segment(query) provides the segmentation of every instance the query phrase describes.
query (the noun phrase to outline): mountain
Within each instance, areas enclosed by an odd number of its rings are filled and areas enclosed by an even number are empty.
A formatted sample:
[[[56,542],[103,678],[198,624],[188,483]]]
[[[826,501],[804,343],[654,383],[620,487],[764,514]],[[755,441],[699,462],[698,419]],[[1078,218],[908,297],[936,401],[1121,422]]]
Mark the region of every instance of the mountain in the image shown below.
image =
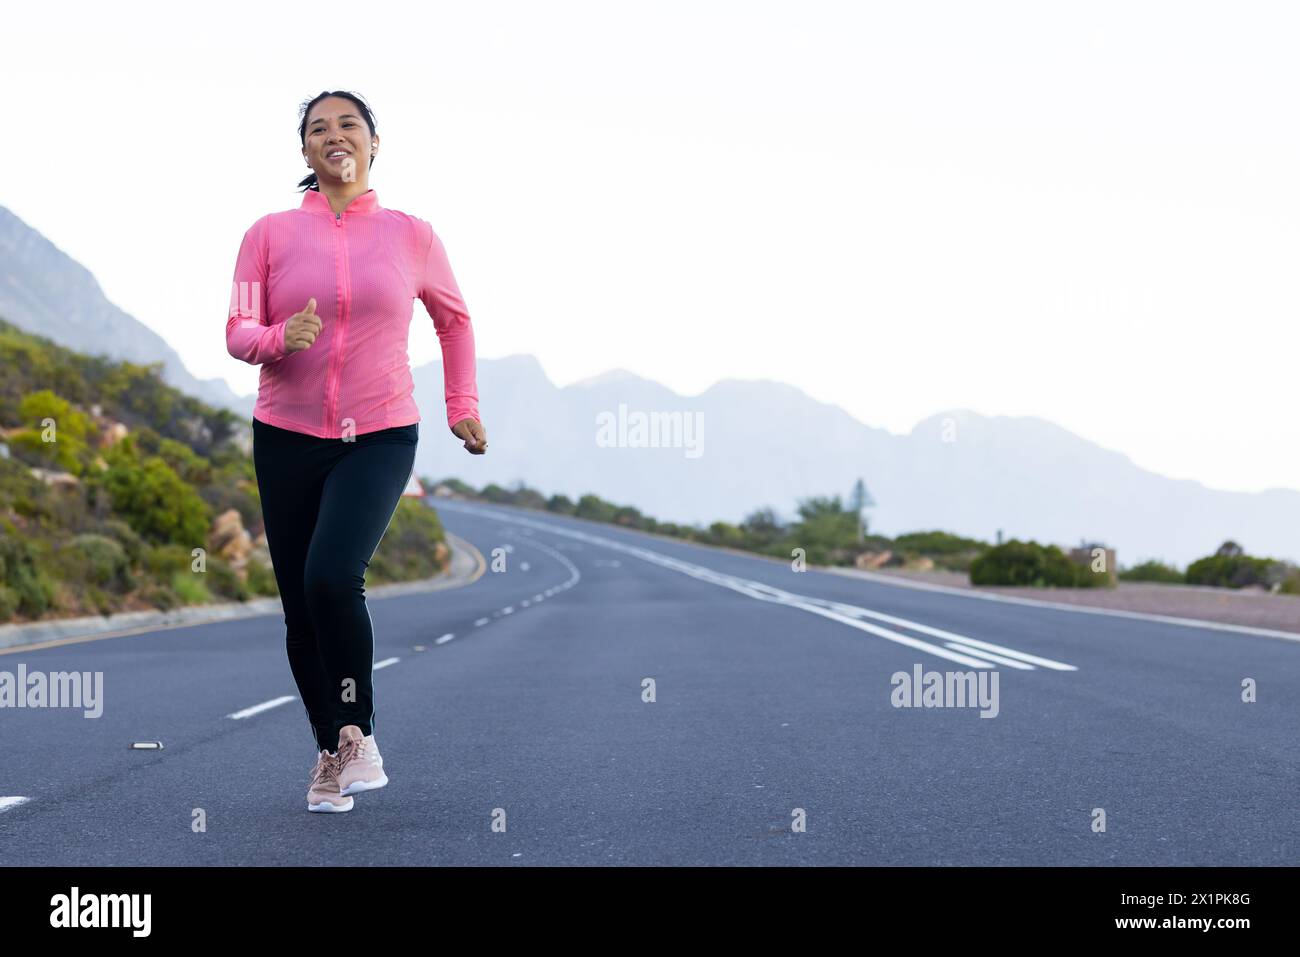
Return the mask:
[[[490,481],[509,488],[518,480],[548,495],[593,493],[666,521],[707,524],[716,520],[739,522],[757,508],[769,506],[788,521],[802,498],[839,494],[846,504],[855,480],[862,477],[877,505],[868,511],[871,529],[889,535],[935,528],[994,542],[997,534],[1073,546],[1085,540],[1113,546],[1122,565],[1154,558],[1184,566],[1231,537],[1253,554],[1300,561],[1300,491],[1278,489],[1254,494],[1215,490],[1193,481],[1173,480],[1137,467],[1123,454],[1099,446],[1038,417],[992,417],[958,409],[931,416],[902,436],[864,424],[837,407],[816,401],[793,386],[769,380],[724,379],[696,397],[683,397],[652,381],[618,370],[557,389],[531,355],[479,361],[480,411],[489,434],[488,454],[470,457],[446,429],[440,361],[413,370],[424,422],[415,468],[431,478],[457,477],[480,487]],[[598,441],[598,415],[617,421],[628,423],[636,412],[674,413],[700,425],[698,437],[683,428],[674,447],[601,446]]]
[[[101,355],[142,364],[163,361],[163,381],[201,400],[251,417],[255,396],[238,396],[222,378],[199,380],[186,369],[179,355],[157,334],[109,301],[91,273],[9,210],[0,205],[0,314],[17,326],[88,355]]]
[[[1258,493],[1223,492],[1140,469],[1128,459],[1039,418],[986,417],[960,409],[926,418],[904,436],[874,428],[788,384],[767,380],[723,379],[696,397],[686,397],[620,368],[557,389],[531,355],[479,360],[478,383],[490,447],[485,456],[468,456],[446,429],[441,362],[413,369],[424,426],[415,470],[431,478],[457,476],[475,485],[524,483],[546,494],[594,494],[664,520],[689,523],[736,522],[767,505],[788,521],[802,498],[839,494],[844,502],[860,477],[878,504],[868,512],[872,529],[887,534],[936,528],[993,541],[997,534],[1073,545],[1085,539],[1114,546],[1123,565],[1154,558],[1185,565],[1232,537],[1254,555],[1300,559],[1300,491],[1279,489]],[[256,396],[237,396],[222,379],[197,380],[163,339],[107,300],[93,275],[20,219],[0,206],[0,316],[77,351],[144,363],[162,360],[166,382],[210,404],[250,417]],[[637,418],[645,412],[673,416],[682,430],[661,447],[635,446]]]

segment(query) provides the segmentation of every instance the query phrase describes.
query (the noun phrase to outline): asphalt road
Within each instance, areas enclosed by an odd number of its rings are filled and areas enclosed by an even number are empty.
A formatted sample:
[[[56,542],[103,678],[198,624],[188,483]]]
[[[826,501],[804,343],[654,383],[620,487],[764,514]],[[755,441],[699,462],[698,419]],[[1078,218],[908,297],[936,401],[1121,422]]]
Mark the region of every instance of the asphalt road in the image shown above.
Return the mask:
[[[0,670],[104,672],[103,714],[92,719],[71,708],[0,708],[0,865],[483,864],[1295,865],[1300,859],[1300,642],[1011,604],[855,580],[591,523],[506,507],[439,503],[445,526],[481,550],[489,568],[468,587],[370,601],[376,633],[376,735],[391,783],[342,814],[308,814],[304,799],[315,748],[285,657],[281,616],[264,616],[0,654]],[[978,707],[896,707],[895,673],[983,672],[997,690],[997,716],[982,718]],[[1257,683],[1257,701],[1241,701],[1246,678]],[[131,750],[135,741],[162,741],[163,750]]]

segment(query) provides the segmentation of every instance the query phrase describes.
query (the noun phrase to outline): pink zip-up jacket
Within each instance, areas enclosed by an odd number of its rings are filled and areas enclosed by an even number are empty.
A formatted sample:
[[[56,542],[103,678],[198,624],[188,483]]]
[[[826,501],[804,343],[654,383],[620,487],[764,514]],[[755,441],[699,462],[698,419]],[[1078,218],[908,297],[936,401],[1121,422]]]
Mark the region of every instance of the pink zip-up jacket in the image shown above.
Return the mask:
[[[334,213],[325,194],[308,188],[299,208],[261,216],[245,233],[236,262],[226,332],[227,349],[233,357],[262,366],[253,417],[271,425],[324,438],[339,438],[420,422],[407,348],[414,299],[420,298],[433,321],[442,351],[448,427],[468,417],[478,420],[474,338],[470,318],[441,243],[428,221],[381,206],[373,188],[354,198],[340,216]],[[323,327],[311,347],[287,353],[284,342],[286,320],[305,309],[312,297]]]

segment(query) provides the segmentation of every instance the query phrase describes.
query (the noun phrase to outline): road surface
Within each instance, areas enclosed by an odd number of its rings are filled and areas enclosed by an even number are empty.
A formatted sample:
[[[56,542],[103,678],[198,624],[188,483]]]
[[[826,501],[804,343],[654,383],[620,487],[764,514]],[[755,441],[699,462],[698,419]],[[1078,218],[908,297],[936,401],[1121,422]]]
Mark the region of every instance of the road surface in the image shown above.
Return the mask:
[[[1299,859],[1300,642],[990,601],[855,580],[599,524],[507,507],[439,501],[443,523],[482,552],[488,567],[470,586],[369,602],[376,633],[376,732],[391,783],[342,814],[308,814],[304,799],[315,748],[285,657],[282,617],[264,616],[0,654],[0,670],[103,672],[105,703],[98,719],[71,708],[0,708],[0,863],[7,865],[389,864],[1294,865]],[[997,716],[981,717],[978,707],[899,707],[895,674],[997,674]],[[1243,680],[1255,681],[1257,701],[1242,701]],[[162,751],[129,747],[161,740]]]

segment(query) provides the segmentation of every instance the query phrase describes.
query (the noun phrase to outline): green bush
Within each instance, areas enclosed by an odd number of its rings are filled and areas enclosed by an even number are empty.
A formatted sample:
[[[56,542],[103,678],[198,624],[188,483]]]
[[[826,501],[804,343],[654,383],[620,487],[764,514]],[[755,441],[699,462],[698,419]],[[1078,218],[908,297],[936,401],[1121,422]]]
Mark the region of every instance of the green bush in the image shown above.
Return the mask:
[[[1236,588],[1257,584],[1267,585],[1270,568],[1274,563],[1270,560],[1243,555],[1214,555],[1197,560],[1188,566],[1186,580],[1189,584]]]
[[[548,499],[546,505],[546,510],[560,514],[573,514],[576,506],[567,496],[560,494],[555,494]],[[471,487],[468,492],[473,495],[473,490]]]
[[[740,528],[746,539],[753,547],[761,549],[777,543],[785,535],[785,530],[774,509],[767,507],[754,510],[742,521]]]
[[[1073,562],[1055,545],[1043,546],[1034,541],[1024,542],[1013,540],[993,547],[972,561],[970,567],[970,582],[975,585],[995,585],[1049,587],[1087,587],[1100,586],[1106,582],[1106,576],[1093,574],[1089,568]]]
[[[112,614],[117,607],[113,597],[100,588],[90,584],[84,591],[85,602],[98,614],[106,616]]]
[[[437,576],[443,569],[437,562],[435,552],[437,545],[445,539],[443,527],[435,510],[412,497],[402,497],[367,570],[366,577],[367,583],[413,580]]]
[[[196,454],[188,445],[169,438],[161,438],[157,454],[184,482],[195,485],[204,485],[212,480],[212,466],[206,459]]]
[[[174,572],[170,580],[171,588],[184,605],[206,604],[211,601],[211,595],[201,573],[186,570]]]
[[[164,583],[152,582],[142,588],[139,594],[140,599],[156,609],[166,611],[177,607],[181,604],[178,596],[168,587]]]
[[[612,522],[617,511],[617,507],[593,494],[588,494],[580,498],[572,514],[578,517],[601,522]]]
[[[89,417],[72,406],[70,402],[47,388],[24,395],[19,404],[18,415],[25,428],[10,435],[7,441],[24,458],[39,463],[45,467],[69,472],[75,475],[82,475],[89,452],[87,435],[93,431],[93,423]],[[46,441],[46,420],[53,421],[52,441]]]
[[[1286,594],[1300,594],[1300,570],[1294,566],[1288,565],[1286,570],[1286,574],[1279,586],[1279,592]]]
[[[5,585],[0,584],[0,622],[7,621],[12,618],[17,611],[19,604],[19,596],[14,590]]]
[[[250,559],[246,566],[246,586],[251,594],[259,596],[278,596],[278,588],[273,569],[266,566],[254,559]]]
[[[1119,580],[1141,582],[1185,583],[1185,575],[1173,567],[1154,560],[1149,560],[1131,568],[1122,570],[1118,574]]]
[[[746,544],[757,545],[762,550],[769,548],[789,559],[794,548],[803,548],[807,563],[819,565],[849,565],[863,548],[859,540],[860,520],[856,513],[844,509],[839,496],[829,497],[812,497],[800,501],[797,507],[799,520],[790,525],[779,540],[766,546],[754,542]],[[709,537],[684,529],[687,539],[708,541]],[[756,520],[762,528],[769,524],[769,519],[752,516],[745,521]],[[765,528],[766,535],[771,535],[771,528]]]
[[[207,580],[206,584],[209,591],[220,597],[243,602],[249,600],[250,592],[248,588],[228,562],[218,556],[209,554],[206,559],[205,564]]]
[[[116,518],[109,518],[99,523],[95,531],[102,536],[110,538],[119,544],[124,551],[131,566],[136,566],[141,562],[147,547],[143,540],[126,522]]]
[[[105,456],[109,468],[94,478],[92,485],[106,492],[114,509],[140,536],[161,542],[174,542],[192,547],[205,545],[210,521],[209,508],[192,486],[182,480],[162,458],[155,456],[141,460],[132,434],[110,448]]]
[[[895,537],[892,543],[894,548],[899,551],[932,557],[944,555],[955,555],[968,552],[977,552],[989,548],[988,543],[974,539],[966,538],[938,530],[908,533]]]
[[[5,534],[0,536],[0,581],[13,595],[5,601],[12,606],[7,617],[19,614],[36,619],[52,606],[57,590],[54,582],[40,566],[40,555],[36,545],[18,536],[12,523],[5,520]]]
[[[114,539],[98,534],[88,533],[76,536],[62,548],[60,567],[67,579],[80,582],[118,594],[130,591],[135,585],[130,569],[130,561],[126,550]]]
[[[735,525],[725,522],[720,521],[710,524],[707,541],[714,545],[739,549],[744,547],[747,542],[743,530]]]
[[[183,546],[172,544],[147,546],[141,560],[144,570],[155,580],[166,582],[170,580],[174,572],[183,571],[189,574],[197,574],[192,570],[193,562],[191,551]]]

